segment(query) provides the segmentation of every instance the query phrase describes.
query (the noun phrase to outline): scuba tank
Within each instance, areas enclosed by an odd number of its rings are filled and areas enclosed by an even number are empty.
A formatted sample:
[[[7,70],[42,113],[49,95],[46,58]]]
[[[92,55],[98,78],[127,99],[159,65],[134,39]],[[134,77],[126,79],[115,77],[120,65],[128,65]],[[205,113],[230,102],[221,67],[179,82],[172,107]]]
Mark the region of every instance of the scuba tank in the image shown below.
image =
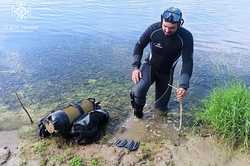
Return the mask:
[[[55,134],[57,133],[62,135],[63,136],[68,136],[70,132],[73,122],[81,116],[98,108],[100,108],[99,104],[101,103],[97,102],[96,102],[94,98],[89,98],[87,99],[81,100],[80,102],[73,104],[68,105],[70,106],[65,107],[62,109],[50,112],[50,113],[39,121],[38,126],[38,135],[41,137],[46,137],[50,135]]]

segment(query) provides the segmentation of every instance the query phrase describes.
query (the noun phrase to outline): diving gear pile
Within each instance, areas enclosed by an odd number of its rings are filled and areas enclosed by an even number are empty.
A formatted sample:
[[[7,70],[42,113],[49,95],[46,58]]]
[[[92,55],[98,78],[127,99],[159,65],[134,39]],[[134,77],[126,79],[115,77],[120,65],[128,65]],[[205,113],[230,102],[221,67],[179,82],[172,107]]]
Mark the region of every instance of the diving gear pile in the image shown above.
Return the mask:
[[[100,102],[96,102],[94,98],[88,98],[76,103],[73,103],[68,106],[58,110],[52,111],[38,122],[38,136],[42,138],[48,137],[52,135],[60,135],[66,138],[70,138],[75,142],[79,144],[86,144],[94,142],[99,140],[102,134],[102,130],[103,126],[105,126],[109,119],[109,114],[101,109]]]

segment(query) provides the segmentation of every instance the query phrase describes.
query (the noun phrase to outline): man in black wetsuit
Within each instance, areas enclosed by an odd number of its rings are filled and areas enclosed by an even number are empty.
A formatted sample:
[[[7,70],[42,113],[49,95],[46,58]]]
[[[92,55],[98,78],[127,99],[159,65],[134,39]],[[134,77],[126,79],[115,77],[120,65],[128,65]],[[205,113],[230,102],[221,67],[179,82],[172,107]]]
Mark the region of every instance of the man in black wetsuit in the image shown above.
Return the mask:
[[[184,21],[182,18],[182,12],[177,8],[171,7],[165,11],[161,16],[161,21],[153,24],[147,28],[138,41],[135,46],[133,56],[134,56],[132,76],[132,79],[135,84],[130,94],[131,98],[131,103],[134,110],[134,115],[138,118],[143,118],[143,108],[145,104],[146,100],[146,95],[151,85],[155,82],[155,86],[156,90],[155,95],[155,108],[163,111],[167,111],[168,103],[171,93],[171,87],[168,86],[168,84],[172,84],[173,80],[173,75],[175,66],[179,57],[182,56],[182,68],[179,82],[179,86],[176,92],[176,96],[179,101],[183,99],[186,95],[189,87],[189,81],[192,74],[193,64],[193,38],[191,33],[186,29],[182,27]],[[145,63],[141,66],[141,61],[144,49],[150,42],[150,55],[145,59]]]

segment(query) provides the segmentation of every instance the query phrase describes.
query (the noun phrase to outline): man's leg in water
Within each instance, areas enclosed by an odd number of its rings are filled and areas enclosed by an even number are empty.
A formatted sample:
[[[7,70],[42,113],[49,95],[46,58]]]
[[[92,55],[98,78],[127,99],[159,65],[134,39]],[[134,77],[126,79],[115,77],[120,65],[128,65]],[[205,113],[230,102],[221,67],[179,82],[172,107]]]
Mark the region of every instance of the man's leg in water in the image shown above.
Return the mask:
[[[161,111],[167,111],[168,109],[168,103],[171,95],[171,91],[172,89],[168,84],[172,85],[173,79],[173,72],[172,72],[169,74],[157,73],[156,83],[155,102],[156,100],[155,107],[155,108]]]
[[[143,108],[146,102],[146,95],[148,91],[148,90],[153,82],[153,80],[151,76],[151,67],[148,63],[144,63],[141,70],[142,73],[142,77],[140,81],[134,86],[130,95],[131,97],[131,103],[134,110],[134,115],[138,118],[142,118],[143,116]]]

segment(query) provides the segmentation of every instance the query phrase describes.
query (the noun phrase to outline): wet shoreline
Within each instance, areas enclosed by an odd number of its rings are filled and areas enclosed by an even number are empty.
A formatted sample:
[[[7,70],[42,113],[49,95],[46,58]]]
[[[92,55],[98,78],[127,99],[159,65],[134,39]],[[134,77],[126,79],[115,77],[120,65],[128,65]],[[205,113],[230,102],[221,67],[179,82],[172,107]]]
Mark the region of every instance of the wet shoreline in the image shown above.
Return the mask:
[[[2,153],[1,156],[1,162],[5,163],[3,164],[6,165],[19,165],[20,163],[20,147],[19,145],[21,141],[18,135],[18,131],[16,130],[9,130],[7,131],[0,131],[0,148]]]

